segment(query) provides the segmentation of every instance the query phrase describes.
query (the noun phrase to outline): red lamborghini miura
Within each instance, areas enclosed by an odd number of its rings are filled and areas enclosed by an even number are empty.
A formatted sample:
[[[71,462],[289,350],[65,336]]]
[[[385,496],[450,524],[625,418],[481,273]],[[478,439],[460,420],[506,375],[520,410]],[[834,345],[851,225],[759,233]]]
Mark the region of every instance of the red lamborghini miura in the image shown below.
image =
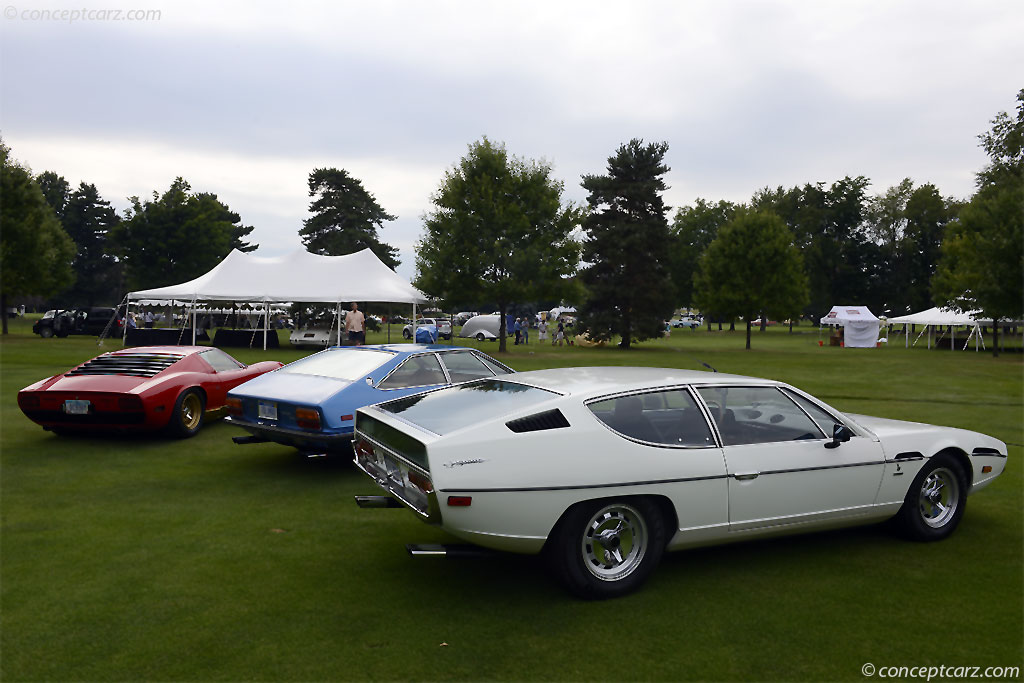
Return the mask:
[[[177,437],[193,436],[202,426],[205,412],[222,408],[227,392],[248,380],[282,366],[278,361],[265,361],[246,366],[218,348],[169,346],[165,347],[137,347],[105,353],[64,373],[36,382],[18,393],[18,406],[33,421],[54,432],[117,430],[165,430]]]

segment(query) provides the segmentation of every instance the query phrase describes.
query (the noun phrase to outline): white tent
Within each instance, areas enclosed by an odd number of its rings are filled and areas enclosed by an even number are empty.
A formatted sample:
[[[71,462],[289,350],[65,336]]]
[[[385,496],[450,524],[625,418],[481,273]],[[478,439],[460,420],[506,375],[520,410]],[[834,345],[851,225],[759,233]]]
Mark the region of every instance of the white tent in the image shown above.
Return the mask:
[[[928,331],[928,348],[931,348],[932,326],[949,327],[952,331],[952,337],[951,348],[955,349],[955,327],[960,326],[971,326],[971,331],[966,340],[963,348],[966,349],[973,335],[975,339],[975,349],[978,349],[978,342],[981,338],[980,331],[980,321],[974,317],[981,312],[958,312],[952,309],[935,307],[928,310],[889,319],[888,324],[918,325],[922,325],[922,331],[915,340],[915,345],[922,334]],[[905,346],[909,346],[909,335],[905,333]]]
[[[851,347],[874,348],[877,344],[879,329],[879,321],[866,306],[834,306],[828,314],[819,321],[824,325],[844,326],[844,346]]]
[[[222,262],[205,274],[188,282],[154,289],[135,291],[128,294],[129,303],[140,300],[185,301],[192,307],[194,319],[196,301],[259,302],[263,304],[286,302],[335,303],[340,310],[341,302],[384,302],[412,304],[415,318],[415,305],[428,301],[426,296],[389,268],[368,248],[356,253],[340,256],[322,256],[299,250],[277,257],[265,257],[233,250]],[[265,319],[264,338],[270,324]]]

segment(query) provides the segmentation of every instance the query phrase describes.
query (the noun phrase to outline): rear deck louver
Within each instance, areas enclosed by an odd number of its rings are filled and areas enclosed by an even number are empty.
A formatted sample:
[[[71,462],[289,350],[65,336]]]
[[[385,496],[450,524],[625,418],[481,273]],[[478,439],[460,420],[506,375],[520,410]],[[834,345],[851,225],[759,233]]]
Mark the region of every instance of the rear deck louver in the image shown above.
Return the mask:
[[[67,373],[68,376],[91,375],[122,375],[146,377],[152,377],[179,361],[184,356],[173,354],[138,353],[123,353],[100,356]]]
[[[558,409],[554,409],[507,422],[506,425],[512,432],[519,433],[564,428],[571,426],[563,415]]]

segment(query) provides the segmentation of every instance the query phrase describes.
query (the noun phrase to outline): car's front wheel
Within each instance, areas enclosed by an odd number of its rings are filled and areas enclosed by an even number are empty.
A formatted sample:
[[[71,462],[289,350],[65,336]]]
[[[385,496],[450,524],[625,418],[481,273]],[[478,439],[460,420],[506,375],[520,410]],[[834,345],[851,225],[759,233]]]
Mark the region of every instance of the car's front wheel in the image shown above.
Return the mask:
[[[404,329],[402,334],[404,338],[408,340],[412,338],[412,334],[410,330],[406,329]]]
[[[940,453],[929,459],[915,478],[895,519],[898,528],[909,539],[921,541],[935,541],[944,539],[953,533],[964,514],[967,496],[967,477],[962,467],[952,454]]]
[[[486,336],[482,333],[477,333],[476,338],[476,340],[481,342],[485,340]]]
[[[638,588],[649,576],[659,562],[667,541],[667,531],[664,517],[650,499],[627,498],[619,500],[588,501],[570,508],[556,526],[545,548],[553,572],[569,591],[584,599],[603,599],[621,596]]]
[[[183,391],[177,398],[168,427],[169,434],[181,438],[187,438],[195,435],[203,425],[205,406],[205,398],[199,390],[193,388]]]
[[[52,327],[44,327],[39,330],[39,335],[43,338],[49,338],[53,337],[54,333]]]

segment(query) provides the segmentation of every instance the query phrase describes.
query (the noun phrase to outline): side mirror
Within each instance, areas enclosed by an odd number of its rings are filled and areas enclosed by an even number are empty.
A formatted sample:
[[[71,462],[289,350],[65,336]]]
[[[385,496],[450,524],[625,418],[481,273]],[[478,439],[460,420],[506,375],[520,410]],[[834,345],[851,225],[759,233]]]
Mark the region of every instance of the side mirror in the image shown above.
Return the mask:
[[[832,441],[824,444],[826,448],[832,449],[838,447],[842,443],[849,441],[852,435],[848,427],[842,424],[835,424],[833,434]]]

